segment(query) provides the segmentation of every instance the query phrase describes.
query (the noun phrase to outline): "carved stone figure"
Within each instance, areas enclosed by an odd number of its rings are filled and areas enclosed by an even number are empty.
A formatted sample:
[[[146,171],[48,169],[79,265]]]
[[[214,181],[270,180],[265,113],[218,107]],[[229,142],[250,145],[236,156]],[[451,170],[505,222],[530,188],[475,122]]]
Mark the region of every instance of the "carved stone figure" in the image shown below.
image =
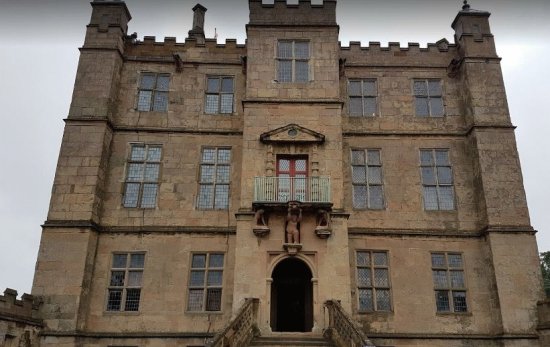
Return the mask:
[[[261,209],[257,210],[254,217],[255,223],[254,228],[253,226],[253,231],[255,235],[260,237],[264,236],[269,233],[270,230],[267,222],[266,217],[265,211],[264,209]]]
[[[317,225],[315,229],[315,232],[318,237],[324,239],[328,238],[331,234],[330,215],[328,211],[321,209],[319,209],[317,215]]]
[[[294,203],[289,203],[288,211],[286,219],[286,229],[287,243],[300,243],[300,235],[299,224],[302,219],[302,211],[298,204]]]

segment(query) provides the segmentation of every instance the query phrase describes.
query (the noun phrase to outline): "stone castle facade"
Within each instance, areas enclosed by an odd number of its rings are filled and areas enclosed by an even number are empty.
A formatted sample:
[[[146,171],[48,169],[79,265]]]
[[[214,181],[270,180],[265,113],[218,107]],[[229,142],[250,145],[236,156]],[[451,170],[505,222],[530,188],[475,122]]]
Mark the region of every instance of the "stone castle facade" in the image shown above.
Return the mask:
[[[251,0],[246,46],[227,39],[225,45],[204,37],[205,7],[194,7],[194,24],[184,44],[168,36],[162,43],[147,35],[142,42],[126,32],[131,13],[123,1],[95,1],[80,58],[71,106],[66,123],[47,220],[44,224],[32,293],[41,303],[31,323],[40,326],[28,346],[242,346],[268,344],[358,346],[550,346],[550,309],[543,299],[535,234],[529,219],[515,139],[488,12],[475,10],[466,3],[453,20],[454,44],[444,39],[421,49],[418,44],[381,46],[373,41],[366,48],[356,41],[341,47],[334,0],[316,6],[305,0],[294,6],[279,0],[270,5]]]

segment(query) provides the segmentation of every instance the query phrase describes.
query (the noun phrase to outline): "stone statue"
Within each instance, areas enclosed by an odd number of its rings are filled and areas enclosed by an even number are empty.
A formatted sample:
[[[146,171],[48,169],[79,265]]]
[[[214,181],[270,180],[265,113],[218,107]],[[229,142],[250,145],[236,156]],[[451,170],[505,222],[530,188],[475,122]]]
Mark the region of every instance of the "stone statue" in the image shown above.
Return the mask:
[[[286,219],[286,227],[287,243],[300,243],[300,235],[299,224],[302,219],[302,211],[298,204],[294,203],[289,203],[288,211]]]
[[[265,211],[264,209],[261,209],[257,210],[254,217],[256,222],[256,228],[267,227],[267,225],[265,217]]]
[[[330,226],[330,216],[328,212],[325,210],[321,209],[318,211],[317,220],[317,225],[316,229],[328,229]]]

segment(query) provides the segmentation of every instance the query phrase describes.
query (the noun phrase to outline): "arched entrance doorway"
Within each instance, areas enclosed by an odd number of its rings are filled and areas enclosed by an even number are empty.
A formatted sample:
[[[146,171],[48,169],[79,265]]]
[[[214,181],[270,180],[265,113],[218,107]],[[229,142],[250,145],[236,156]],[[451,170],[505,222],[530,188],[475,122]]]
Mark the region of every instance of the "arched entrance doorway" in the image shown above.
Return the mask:
[[[302,260],[295,258],[287,258],[279,263],[273,271],[272,276],[273,281],[271,285],[271,325],[272,331],[297,332],[308,332],[312,330],[313,322],[313,307],[312,274],[310,269]]]

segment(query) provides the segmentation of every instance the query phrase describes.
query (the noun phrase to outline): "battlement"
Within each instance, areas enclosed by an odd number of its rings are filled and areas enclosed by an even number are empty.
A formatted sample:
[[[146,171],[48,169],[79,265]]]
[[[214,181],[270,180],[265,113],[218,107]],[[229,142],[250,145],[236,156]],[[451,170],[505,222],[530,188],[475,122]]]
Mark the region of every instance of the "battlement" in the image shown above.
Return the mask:
[[[262,3],[262,0],[249,0],[250,20],[248,25],[265,25],[310,26],[336,26],[336,0],[324,0],[322,4],[312,4],[310,0],[299,0],[298,4],[288,4],[286,0],[274,0],[273,4]]]
[[[155,36],[144,36],[142,41],[138,40],[133,42],[133,45],[144,46],[174,46],[190,48],[197,47],[201,47],[223,49],[245,49],[247,45],[243,44],[238,44],[236,39],[226,39],[224,43],[218,43],[216,38],[207,38],[204,43],[198,42],[196,39],[187,37],[184,42],[177,42],[176,37],[164,37],[163,41],[157,41]]]
[[[405,52],[409,51],[414,52],[424,52],[435,53],[446,52],[457,47],[457,44],[450,44],[446,39],[442,39],[434,43],[428,43],[426,48],[422,48],[419,43],[413,42],[408,42],[406,47],[401,45],[399,42],[389,42],[387,46],[382,46],[380,42],[374,41],[369,41],[367,46],[362,46],[361,41],[350,41],[347,47],[340,44],[340,50],[360,53],[364,51],[379,52]]]
[[[31,295],[26,293],[21,296],[21,300],[17,299],[18,291],[8,288],[4,291],[4,295],[0,295],[0,316],[16,319],[22,319],[34,321],[38,321],[38,311],[41,303],[39,299]]]

